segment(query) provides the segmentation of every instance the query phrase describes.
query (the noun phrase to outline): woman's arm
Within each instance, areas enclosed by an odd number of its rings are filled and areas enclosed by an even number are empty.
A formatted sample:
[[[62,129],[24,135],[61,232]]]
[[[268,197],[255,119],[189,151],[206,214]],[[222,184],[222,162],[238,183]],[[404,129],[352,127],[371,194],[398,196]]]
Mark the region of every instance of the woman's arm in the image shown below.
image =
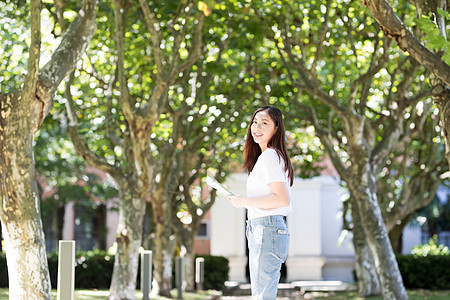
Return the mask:
[[[253,207],[263,209],[271,209],[288,206],[290,203],[290,198],[289,193],[286,187],[285,182],[272,182],[268,184],[271,188],[273,193],[267,196],[255,198],[248,198],[240,195],[234,196],[228,196],[228,198],[235,207]]]

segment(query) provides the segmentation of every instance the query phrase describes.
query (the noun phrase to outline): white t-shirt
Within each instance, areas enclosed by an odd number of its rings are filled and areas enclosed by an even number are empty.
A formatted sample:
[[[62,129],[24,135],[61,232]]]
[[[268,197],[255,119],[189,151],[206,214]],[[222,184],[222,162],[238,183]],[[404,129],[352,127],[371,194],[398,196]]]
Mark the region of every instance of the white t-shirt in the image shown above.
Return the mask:
[[[289,199],[291,195],[290,181],[288,176],[288,172],[284,170],[285,166],[285,163],[283,158],[279,156],[275,149],[267,148],[258,158],[256,163],[253,169],[250,173],[247,180],[247,197],[251,199],[252,198],[262,197],[270,195],[273,193],[269,183],[274,182],[284,182],[288,191]],[[252,207],[247,207],[249,220],[259,217],[274,215],[280,215],[287,216],[292,210],[292,203],[290,202],[289,206],[272,209],[264,209]]]

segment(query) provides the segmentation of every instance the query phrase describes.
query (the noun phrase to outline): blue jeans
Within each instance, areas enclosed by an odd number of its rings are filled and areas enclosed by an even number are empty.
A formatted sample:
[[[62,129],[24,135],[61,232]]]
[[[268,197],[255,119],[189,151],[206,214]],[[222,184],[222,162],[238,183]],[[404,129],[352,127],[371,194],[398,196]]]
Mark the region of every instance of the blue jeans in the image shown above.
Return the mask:
[[[248,240],[249,256],[250,277],[252,294],[252,300],[275,300],[276,298],[280,276],[281,265],[285,262],[288,253],[289,243],[289,234],[283,216],[278,215],[255,218],[247,222],[246,235]]]

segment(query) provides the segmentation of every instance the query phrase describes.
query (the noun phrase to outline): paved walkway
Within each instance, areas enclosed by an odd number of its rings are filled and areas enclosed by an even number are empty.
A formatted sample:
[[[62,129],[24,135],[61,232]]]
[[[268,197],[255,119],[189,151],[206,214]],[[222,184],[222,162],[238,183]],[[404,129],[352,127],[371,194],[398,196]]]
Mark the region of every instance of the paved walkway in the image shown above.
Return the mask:
[[[310,299],[311,296],[317,293],[331,293],[357,290],[355,285],[339,281],[295,281],[295,282],[279,284],[277,300],[291,300]],[[242,284],[235,282],[226,282],[223,292],[223,296],[217,297],[213,300],[219,299],[224,300],[250,300],[251,291],[250,284]]]
[[[219,296],[221,297],[217,299],[224,300],[250,300],[251,298],[251,296]],[[289,297],[277,297],[277,300],[284,300],[301,299],[305,299],[299,294],[296,298],[295,296]]]

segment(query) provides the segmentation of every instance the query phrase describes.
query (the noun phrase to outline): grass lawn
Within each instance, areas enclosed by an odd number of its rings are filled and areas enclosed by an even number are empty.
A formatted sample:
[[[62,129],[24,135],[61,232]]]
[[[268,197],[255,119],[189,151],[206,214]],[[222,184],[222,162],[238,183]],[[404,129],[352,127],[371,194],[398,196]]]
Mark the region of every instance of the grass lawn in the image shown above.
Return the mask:
[[[75,300],[107,300],[109,295],[109,290],[75,290]],[[205,292],[193,293],[183,293],[183,300],[202,300],[207,298],[212,295],[216,295],[219,293],[215,291],[203,291]],[[7,287],[0,289],[0,300],[9,300],[8,291]],[[136,291],[135,296],[136,299],[142,299],[143,295],[141,291]],[[151,297],[152,300],[165,300],[170,299],[165,297]],[[57,299],[57,291],[52,289],[52,299]],[[177,299],[178,294],[176,290],[173,290],[172,293],[173,299]]]
[[[348,300],[352,299],[355,300],[359,299],[361,300],[365,299],[372,300],[383,300],[382,297],[359,298],[356,292],[322,293],[308,293],[304,295],[306,299],[319,299],[342,300]],[[450,299],[450,291],[440,291],[418,290],[408,290],[409,300],[439,300]],[[108,300],[109,290],[75,290],[75,300]],[[215,291],[206,291],[199,293],[183,293],[183,300],[203,300],[213,295],[218,295],[219,293]],[[8,289],[0,289],[0,300],[9,300],[8,295]],[[152,297],[151,300],[169,300],[165,297]],[[135,295],[137,299],[142,299],[142,293],[138,290]],[[52,299],[57,299],[56,290],[52,290]],[[177,294],[176,290],[172,290],[173,299],[177,299]]]
[[[347,300],[351,299],[355,300],[357,299],[364,300],[362,299],[373,300],[383,300],[383,297],[372,297],[364,298],[358,297],[357,292],[340,292],[336,293],[310,293],[307,295],[305,295],[305,299],[319,299],[342,300]],[[419,290],[408,290],[407,292],[410,300],[439,300],[450,299],[450,291],[441,291]]]

